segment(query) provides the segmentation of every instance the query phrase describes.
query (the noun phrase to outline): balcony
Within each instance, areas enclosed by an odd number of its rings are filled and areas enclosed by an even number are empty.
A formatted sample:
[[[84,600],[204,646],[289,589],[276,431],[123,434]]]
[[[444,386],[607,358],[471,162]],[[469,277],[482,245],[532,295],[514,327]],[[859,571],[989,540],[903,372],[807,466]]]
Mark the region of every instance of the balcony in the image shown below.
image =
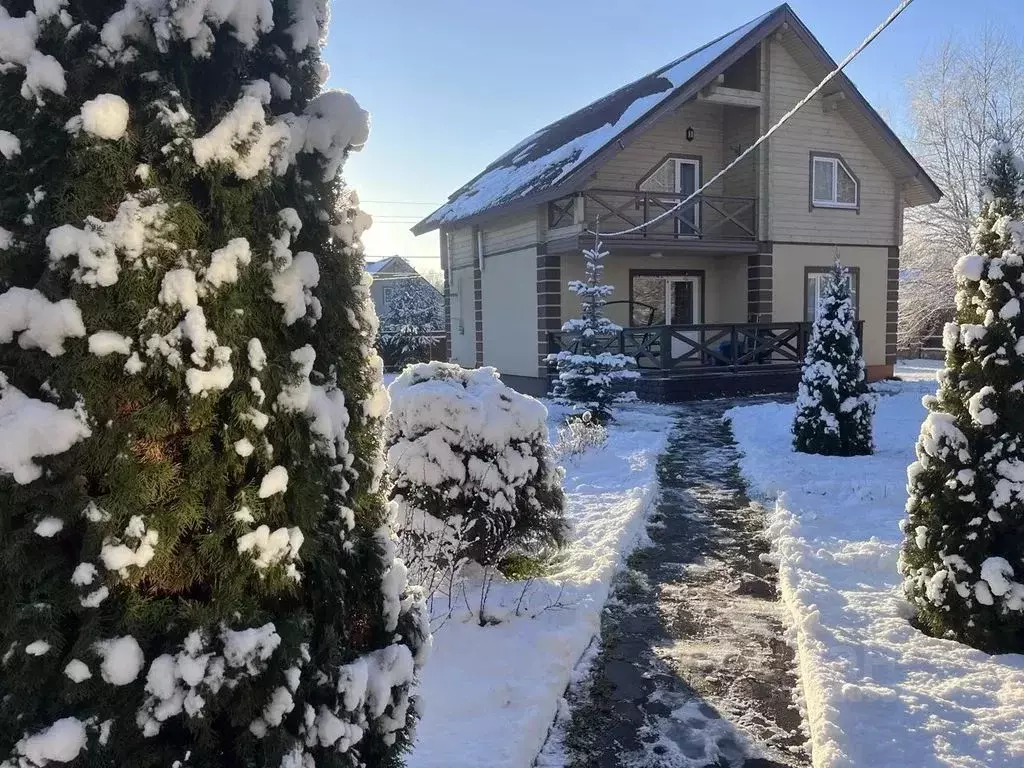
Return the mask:
[[[599,228],[600,232],[613,232],[640,227],[630,234],[604,237],[605,244],[633,243],[644,246],[665,245],[682,249],[707,250],[711,247],[736,246],[740,249],[757,241],[757,198],[702,194],[681,208],[672,210],[688,194],[593,188],[582,191],[573,196],[550,202],[548,209],[548,224],[551,240],[566,234]],[[664,217],[653,223],[645,224],[660,216]]]

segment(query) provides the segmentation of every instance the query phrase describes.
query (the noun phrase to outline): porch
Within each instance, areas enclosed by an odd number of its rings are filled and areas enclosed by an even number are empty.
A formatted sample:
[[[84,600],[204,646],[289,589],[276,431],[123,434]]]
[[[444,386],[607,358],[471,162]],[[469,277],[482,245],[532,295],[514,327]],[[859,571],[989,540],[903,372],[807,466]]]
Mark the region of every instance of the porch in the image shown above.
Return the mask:
[[[636,360],[636,369],[642,374],[635,387],[641,398],[661,402],[671,402],[717,396],[795,391],[813,324],[809,322],[768,322],[764,323],[720,323],[663,325],[626,328],[599,339],[599,351],[628,355]],[[549,352],[579,351],[580,341],[579,334],[557,331],[548,334]],[[858,337],[863,335],[863,320],[857,323]]]

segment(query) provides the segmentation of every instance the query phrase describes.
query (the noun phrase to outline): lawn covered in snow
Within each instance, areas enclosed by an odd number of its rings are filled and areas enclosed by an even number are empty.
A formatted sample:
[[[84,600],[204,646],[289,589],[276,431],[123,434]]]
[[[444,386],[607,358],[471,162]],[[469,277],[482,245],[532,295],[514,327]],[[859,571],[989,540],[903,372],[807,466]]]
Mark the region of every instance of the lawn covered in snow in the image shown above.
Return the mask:
[[[793,406],[773,403],[736,408],[727,413],[743,456],[740,467],[753,492],[777,503],[770,521],[770,534],[779,567],[781,598],[787,611],[791,639],[795,645],[815,767],[894,768],[943,766],[994,768],[1024,765],[1024,655],[990,656],[954,642],[927,637],[910,625],[896,567],[902,536],[898,528],[906,500],[906,467],[914,459],[914,444],[925,413],[920,397],[934,390],[934,362],[921,360],[919,365],[902,366],[911,382],[884,382],[874,425],[876,452],[873,456],[845,458],[797,454],[791,449]]]
[[[657,495],[656,463],[674,421],[670,408],[642,405],[625,407],[610,428],[608,445],[564,461],[568,516],[573,526],[572,540],[549,575],[535,582],[506,582],[492,585],[486,612],[499,623],[481,627],[471,610],[479,604],[479,582],[469,584],[463,606],[434,635],[434,648],[418,689],[423,712],[412,753],[407,760],[409,768],[527,768],[540,751],[578,661],[599,629],[601,612],[614,571],[643,536],[645,516]],[[549,418],[552,434],[563,413],[552,406]]]

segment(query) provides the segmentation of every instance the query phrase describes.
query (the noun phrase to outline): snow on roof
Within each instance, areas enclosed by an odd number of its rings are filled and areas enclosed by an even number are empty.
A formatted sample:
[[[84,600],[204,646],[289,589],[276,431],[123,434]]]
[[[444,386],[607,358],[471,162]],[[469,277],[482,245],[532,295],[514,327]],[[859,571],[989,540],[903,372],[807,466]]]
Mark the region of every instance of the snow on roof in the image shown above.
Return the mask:
[[[764,21],[777,12],[777,8],[737,28],[732,31],[540,130],[511,149],[486,168],[482,173],[451,196],[448,202],[413,228],[418,235],[448,222],[457,221],[495,207],[553,187],[629,128],[667,100]]]
[[[392,257],[386,258],[371,262],[366,262],[365,267],[366,271],[372,274],[376,274],[381,269],[390,262]]]

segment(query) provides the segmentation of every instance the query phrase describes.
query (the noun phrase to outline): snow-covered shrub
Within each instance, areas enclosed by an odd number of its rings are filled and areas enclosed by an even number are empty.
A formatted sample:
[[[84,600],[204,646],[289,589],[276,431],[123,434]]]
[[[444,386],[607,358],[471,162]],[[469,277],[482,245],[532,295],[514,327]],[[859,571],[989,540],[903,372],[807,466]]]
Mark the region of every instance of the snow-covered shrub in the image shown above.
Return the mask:
[[[632,357],[607,351],[611,338],[623,330],[604,315],[605,299],[614,292],[614,286],[601,283],[604,257],[608,255],[598,241],[593,249],[584,250],[586,281],[569,281],[569,290],[581,297],[581,317],[569,320],[562,327],[563,332],[572,336],[563,338],[563,345],[571,339],[573,347],[548,355],[547,362],[555,365],[557,373],[552,385],[551,396],[557,401],[571,405],[581,412],[587,411],[597,420],[603,422],[611,418],[611,408],[616,403],[636,400],[635,393],[626,389],[629,381],[639,377],[639,373],[629,367],[636,363]]]
[[[558,438],[555,445],[555,454],[562,457],[573,457],[605,446],[608,439],[608,431],[605,425],[592,417],[588,411],[578,416],[570,416],[557,431]]]
[[[514,556],[533,555],[563,544],[567,535],[561,469],[555,465],[549,441],[545,405],[504,385],[494,368],[466,369],[454,364],[434,362],[409,366],[388,388],[392,403],[386,429],[387,456],[401,551],[414,579],[432,591],[451,587],[461,568],[471,560],[486,568],[500,567],[503,561]]]
[[[1024,652],[1024,318],[1020,315],[1024,293],[1024,163],[1002,146],[993,156],[989,174],[987,201],[973,231],[974,249],[955,264],[957,321],[944,327],[945,367],[939,373],[937,394],[924,399],[928,411],[916,447],[917,460],[908,468],[908,501],[900,566],[906,594],[915,607],[920,625],[932,635],[954,638],[990,652]]]
[[[797,451],[815,454],[849,456],[871,454],[873,449],[872,427],[875,399],[868,386],[862,349],[858,338],[847,269],[837,260],[831,273],[814,322],[799,383],[794,424],[794,445]]]
[[[0,765],[9,768],[187,766],[394,766],[409,738],[414,706],[409,694],[428,642],[425,604],[405,583],[383,497],[382,421],[386,407],[360,236],[367,221],[338,175],[346,157],[367,140],[369,117],[350,94],[321,88],[328,5],[322,1],[38,0],[0,3],[0,179]]]

